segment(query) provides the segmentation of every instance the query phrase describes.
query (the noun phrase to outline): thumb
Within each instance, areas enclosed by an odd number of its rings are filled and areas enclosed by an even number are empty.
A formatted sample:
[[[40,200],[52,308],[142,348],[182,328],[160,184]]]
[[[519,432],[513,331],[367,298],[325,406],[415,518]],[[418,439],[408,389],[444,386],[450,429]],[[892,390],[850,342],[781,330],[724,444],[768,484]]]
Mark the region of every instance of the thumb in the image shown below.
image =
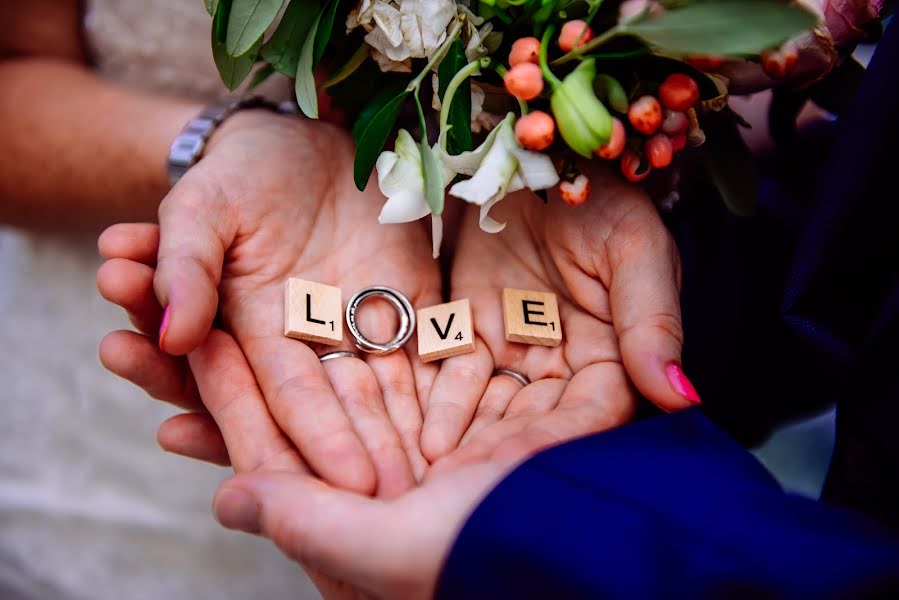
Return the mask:
[[[408,561],[400,557],[397,542],[402,536],[400,524],[387,518],[388,506],[377,500],[336,489],[310,476],[275,472],[265,473],[261,472],[233,477],[221,485],[213,499],[213,513],[223,527],[261,534],[272,540],[287,556],[320,573],[380,595],[390,588],[389,575],[409,567]]]
[[[659,220],[658,227],[644,227],[637,230],[643,232],[638,239],[613,241],[609,252],[611,271],[610,299],[614,323],[626,372],[640,393],[663,410],[671,412],[700,403],[700,397],[680,366],[683,341],[679,296],[679,260],[675,243]]]
[[[198,171],[188,173],[169,193],[159,207],[160,239],[156,273],[154,279],[154,288],[158,299],[164,310],[159,333],[159,347],[172,355],[183,355],[193,350],[206,338],[216,314],[218,305],[217,288],[221,277],[224,254],[234,238],[235,226],[230,223],[225,199],[220,189]]]

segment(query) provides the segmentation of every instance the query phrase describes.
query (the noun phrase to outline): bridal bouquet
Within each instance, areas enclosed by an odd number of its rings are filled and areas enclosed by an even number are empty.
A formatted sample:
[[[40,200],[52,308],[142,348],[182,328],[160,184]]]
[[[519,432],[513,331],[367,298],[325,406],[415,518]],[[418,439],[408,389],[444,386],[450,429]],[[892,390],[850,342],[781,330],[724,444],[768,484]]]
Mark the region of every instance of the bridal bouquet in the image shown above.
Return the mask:
[[[253,85],[276,71],[294,78],[298,106],[307,117],[318,118],[322,93],[346,116],[357,143],[354,171],[356,185],[363,190],[374,168],[380,188],[387,199],[380,216],[381,223],[406,222],[432,216],[435,257],[440,245],[445,194],[480,206],[480,228],[497,233],[505,226],[490,216],[491,209],[511,192],[526,188],[539,193],[558,184],[561,199],[574,206],[588,199],[590,181],[577,170],[580,159],[615,161],[623,177],[636,182],[670,166],[676,153],[708,142],[713,181],[735,193],[723,195],[736,212],[746,211],[739,187],[725,182],[731,149],[742,146],[736,127],[746,123],[727,105],[731,77],[720,74],[736,64],[758,65],[769,82],[787,79],[799,71],[808,82],[833,67],[836,55],[834,39],[827,28],[827,7],[770,0],[327,0],[205,0],[212,19],[212,50],[222,79],[232,91],[248,77],[257,61],[266,65],[254,73]],[[802,65],[810,47],[826,58],[813,74]]]

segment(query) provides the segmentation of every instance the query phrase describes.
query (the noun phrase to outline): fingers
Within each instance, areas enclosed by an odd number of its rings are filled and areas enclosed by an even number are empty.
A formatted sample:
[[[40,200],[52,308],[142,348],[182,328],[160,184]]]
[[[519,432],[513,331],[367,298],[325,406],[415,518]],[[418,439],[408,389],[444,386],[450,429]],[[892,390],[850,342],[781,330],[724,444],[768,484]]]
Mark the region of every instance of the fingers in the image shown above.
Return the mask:
[[[303,457],[318,474],[338,487],[370,495],[375,491],[377,483],[375,469],[365,448],[337,397],[323,365],[314,351],[308,345],[277,335],[247,339],[243,345],[246,355],[251,358],[253,370],[260,384],[272,416],[281,428],[299,449]]]
[[[625,423],[632,417],[635,405],[635,400],[620,365],[610,362],[593,365],[579,371],[563,389],[556,408],[536,419],[518,418],[529,422],[515,435],[503,436],[489,454],[490,459],[503,463],[523,460],[548,447],[583,436],[597,433]]]
[[[185,354],[197,347],[205,338],[211,327],[218,305],[217,287],[221,276],[224,253],[233,240],[236,229],[219,187],[203,180],[201,172],[191,173],[185,176],[172,190],[162,203],[159,210],[160,232],[158,261],[154,284],[157,297],[165,310],[159,341],[160,347],[170,354],[179,355]]]
[[[507,376],[493,376],[478,406],[472,422],[465,433],[460,444],[464,446],[474,438],[480,431],[502,419],[514,396],[523,389],[521,383]]]
[[[416,576],[399,548],[404,540],[402,522],[388,519],[388,508],[378,501],[335,489],[309,477],[277,473],[267,473],[232,478],[219,488],[213,502],[213,510],[217,520],[226,527],[261,534],[269,538],[289,557],[337,579],[372,593],[378,581],[382,581],[404,561],[410,572],[406,573],[410,579]],[[415,593],[410,596],[418,597],[424,594]]]
[[[365,362],[352,358],[341,358],[324,363],[334,390],[354,429],[371,458],[377,478],[376,496],[386,498],[398,496],[413,486],[415,481],[407,455],[399,436],[389,418],[374,374]]]
[[[421,481],[427,468],[428,464],[421,452],[420,442],[423,420],[417,393],[416,380],[406,352],[402,351],[390,355],[370,358],[366,361],[378,383],[386,412],[406,454],[415,481]]]
[[[159,242],[159,226],[155,224],[143,223],[130,223],[126,224],[117,224],[109,227],[101,234],[98,240],[98,250],[104,259],[120,258],[142,263],[151,266],[155,265],[157,257]]]
[[[97,271],[97,286],[100,293],[105,299],[122,307],[127,313],[131,322],[139,331],[155,337],[158,331],[162,315],[162,310],[153,292],[154,268],[141,263],[121,258],[110,258]]]
[[[431,463],[456,448],[471,422],[477,407],[487,388],[493,371],[493,359],[486,345],[482,340],[477,340],[475,352],[444,359],[433,384],[425,417],[421,440],[421,451]]]
[[[654,214],[644,219],[651,221],[648,225],[633,228],[633,234],[612,235],[609,242],[609,262],[611,269],[610,299],[613,318],[626,371],[636,387],[645,397],[666,411],[678,410],[700,402],[699,396],[680,368],[683,337],[679,299],[678,268],[677,250],[673,240]]]
[[[141,388],[150,396],[191,411],[206,411],[199,396],[193,376],[184,360],[166,354],[160,351],[154,341],[143,335],[130,331],[114,331],[104,337],[100,344],[99,355],[101,362],[108,370]]]
[[[169,418],[161,424],[157,431],[157,441],[161,448],[169,452],[190,458],[222,466],[230,466],[230,461],[224,439],[216,423],[209,414],[185,413]]]
[[[272,419],[252,372],[235,340],[228,334],[214,329],[200,347],[189,355],[190,369],[195,373],[198,388],[206,407],[220,430],[232,464],[237,472],[251,472],[259,470],[306,471],[305,465],[290,442]]]

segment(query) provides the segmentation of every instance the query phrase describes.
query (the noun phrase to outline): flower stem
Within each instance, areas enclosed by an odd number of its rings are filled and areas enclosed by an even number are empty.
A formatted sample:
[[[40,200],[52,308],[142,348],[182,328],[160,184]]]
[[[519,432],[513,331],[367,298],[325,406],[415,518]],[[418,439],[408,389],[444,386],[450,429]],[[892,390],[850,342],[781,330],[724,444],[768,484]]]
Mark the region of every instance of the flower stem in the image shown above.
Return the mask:
[[[491,62],[490,57],[485,57],[472,61],[458,71],[449,82],[443,96],[442,100],[439,125],[439,133],[443,133],[447,126],[449,117],[450,107],[454,98],[455,93],[464,80],[472,76],[480,73],[481,69],[489,67]]]
[[[577,46],[569,52],[561,57],[553,61],[552,65],[557,66],[569,62],[578,58],[582,55],[591,51],[606,43],[615,37],[626,32],[619,25],[608,30],[585,44]]]
[[[424,69],[407,87],[407,91],[413,91],[417,92],[423,79],[429,73],[432,68],[440,63],[459,34],[462,27],[462,20],[457,20],[452,28],[443,44],[438,50],[433,53]]]
[[[561,85],[561,81],[552,73],[547,63],[547,50],[549,42],[555,30],[555,25],[549,25],[544,32],[540,45],[539,56],[539,65],[544,77],[553,89]]]

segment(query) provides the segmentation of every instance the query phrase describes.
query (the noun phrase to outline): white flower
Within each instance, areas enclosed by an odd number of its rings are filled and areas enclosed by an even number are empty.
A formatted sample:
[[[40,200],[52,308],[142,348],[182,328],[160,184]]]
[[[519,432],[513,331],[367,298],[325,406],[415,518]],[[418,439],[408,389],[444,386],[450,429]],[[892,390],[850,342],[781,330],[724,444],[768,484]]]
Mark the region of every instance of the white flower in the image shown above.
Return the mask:
[[[558,184],[559,177],[549,157],[545,154],[525,150],[518,143],[514,134],[515,116],[510,112],[477,149],[451,157],[441,150],[441,143],[436,149],[440,162],[457,173],[473,176],[469,179],[454,184],[449,190],[449,194],[480,206],[480,228],[486,232],[497,233],[505,227],[505,223],[500,223],[488,215],[490,209],[508,194],[526,188],[533,190],[545,189]],[[442,131],[441,138],[447,133]]]
[[[402,63],[411,58],[423,58],[428,57],[441,46],[447,35],[447,28],[456,16],[457,8],[454,0],[362,0],[359,6],[348,15],[347,24],[348,31],[360,26],[368,32],[364,39],[373,49],[376,57],[379,53],[391,61]],[[383,58],[378,60],[379,66],[385,63]]]
[[[395,151],[383,151],[376,162],[379,187],[387,199],[378,218],[381,224],[411,222],[422,218],[431,213],[425,194],[423,168],[420,148],[406,129],[400,129],[397,136]],[[434,258],[438,256],[442,238],[442,218],[438,215],[432,215],[433,243]],[[446,186],[454,175],[441,161],[438,155],[443,177],[442,186]]]

